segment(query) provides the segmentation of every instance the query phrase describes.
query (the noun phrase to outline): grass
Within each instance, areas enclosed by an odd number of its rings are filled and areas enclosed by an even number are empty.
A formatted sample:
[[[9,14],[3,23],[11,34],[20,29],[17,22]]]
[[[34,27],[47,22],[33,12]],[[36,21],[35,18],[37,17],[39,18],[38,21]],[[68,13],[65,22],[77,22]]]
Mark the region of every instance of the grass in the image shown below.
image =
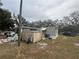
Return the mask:
[[[56,39],[54,40],[46,40],[39,42],[42,43],[47,43],[48,45],[44,47],[46,48],[40,48],[40,47],[37,43],[33,44],[31,44],[21,43],[21,46],[19,47],[18,48],[16,44],[7,43],[3,44],[0,45],[0,59],[79,59],[79,47],[74,45],[74,43],[79,43],[79,36],[74,37],[60,36]]]

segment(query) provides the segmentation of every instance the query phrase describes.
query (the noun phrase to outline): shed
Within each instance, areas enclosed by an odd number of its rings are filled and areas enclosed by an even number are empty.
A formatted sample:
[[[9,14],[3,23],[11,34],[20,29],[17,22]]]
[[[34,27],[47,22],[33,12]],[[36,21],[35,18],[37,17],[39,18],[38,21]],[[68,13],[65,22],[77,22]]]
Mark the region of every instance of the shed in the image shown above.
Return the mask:
[[[23,27],[22,30],[22,40],[24,40],[28,43],[32,42],[33,43],[40,41],[42,38],[42,32],[40,31],[36,28],[28,27]]]

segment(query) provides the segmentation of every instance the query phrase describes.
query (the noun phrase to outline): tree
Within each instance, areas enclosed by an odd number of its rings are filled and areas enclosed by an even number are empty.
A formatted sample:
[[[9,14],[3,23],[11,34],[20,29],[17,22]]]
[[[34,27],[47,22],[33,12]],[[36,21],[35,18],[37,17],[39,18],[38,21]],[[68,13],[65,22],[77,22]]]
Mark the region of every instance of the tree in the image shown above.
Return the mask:
[[[75,25],[79,24],[79,11],[74,11],[76,12],[71,13],[70,16],[72,24]]]
[[[7,10],[1,9],[0,7],[0,30],[13,30],[14,24],[13,18],[12,20],[11,18],[11,13]]]
[[[1,1],[1,0],[0,1],[0,7],[3,5]]]
[[[64,19],[60,20],[59,27],[59,31],[62,32],[70,32],[79,33],[79,12],[77,11],[74,12],[69,15],[71,16],[66,16],[62,18]]]
[[[31,24],[32,27],[47,27],[51,25],[52,26],[56,26],[56,24],[57,26],[56,21],[53,21],[50,19],[42,21],[41,20],[33,22]]]
[[[21,20],[20,20],[22,25],[26,22],[26,19],[23,17],[22,16],[18,15],[18,19],[20,19],[20,16],[21,18]]]

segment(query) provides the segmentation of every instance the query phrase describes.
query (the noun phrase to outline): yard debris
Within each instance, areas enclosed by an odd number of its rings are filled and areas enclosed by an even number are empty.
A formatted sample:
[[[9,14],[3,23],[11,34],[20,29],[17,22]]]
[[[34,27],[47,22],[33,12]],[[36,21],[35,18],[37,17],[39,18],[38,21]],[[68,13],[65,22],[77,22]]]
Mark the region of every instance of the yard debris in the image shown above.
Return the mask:
[[[0,39],[0,44],[2,44],[2,41]]]
[[[14,41],[18,40],[18,34],[15,33],[15,32],[9,31],[11,32],[7,32],[7,35],[6,33],[8,41],[11,42],[9,41]]]
[[[14,41],[18,40],[18,35],[16,34],[12,35],[14,36],[10,36],[6,39],[8,39],[8,41]]]
[[[42,46],[47,46],[49,44],[45,43],[37,43]]]
[[[8,42],[8,40],[6,39],[0,39],[0,44],[2,44]]]
[[[74,43],[75,46],[79,46],[79,43]]]
[[[46,48],[45,47],[49,44],[45,43],[38,43],[40,49]]]

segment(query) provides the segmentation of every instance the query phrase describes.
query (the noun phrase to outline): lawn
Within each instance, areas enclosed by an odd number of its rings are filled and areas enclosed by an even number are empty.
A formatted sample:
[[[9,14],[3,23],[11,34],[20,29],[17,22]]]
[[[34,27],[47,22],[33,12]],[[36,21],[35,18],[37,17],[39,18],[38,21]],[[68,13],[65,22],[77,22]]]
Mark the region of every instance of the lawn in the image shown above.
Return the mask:
[[[0,59],[79,59],[79,44],[78,46],[79,42],[79,36],[74,37],[62,36],[62,35],[57,38],[58,39],[52,40],[46,40],[38,42],[40,43],[45,43],[48,45],[40,45],[37,43],[32,44],[28,44],[21,42],[21,46],[19,47],[18,48],[17,44],[11,43],[0,44]]]

